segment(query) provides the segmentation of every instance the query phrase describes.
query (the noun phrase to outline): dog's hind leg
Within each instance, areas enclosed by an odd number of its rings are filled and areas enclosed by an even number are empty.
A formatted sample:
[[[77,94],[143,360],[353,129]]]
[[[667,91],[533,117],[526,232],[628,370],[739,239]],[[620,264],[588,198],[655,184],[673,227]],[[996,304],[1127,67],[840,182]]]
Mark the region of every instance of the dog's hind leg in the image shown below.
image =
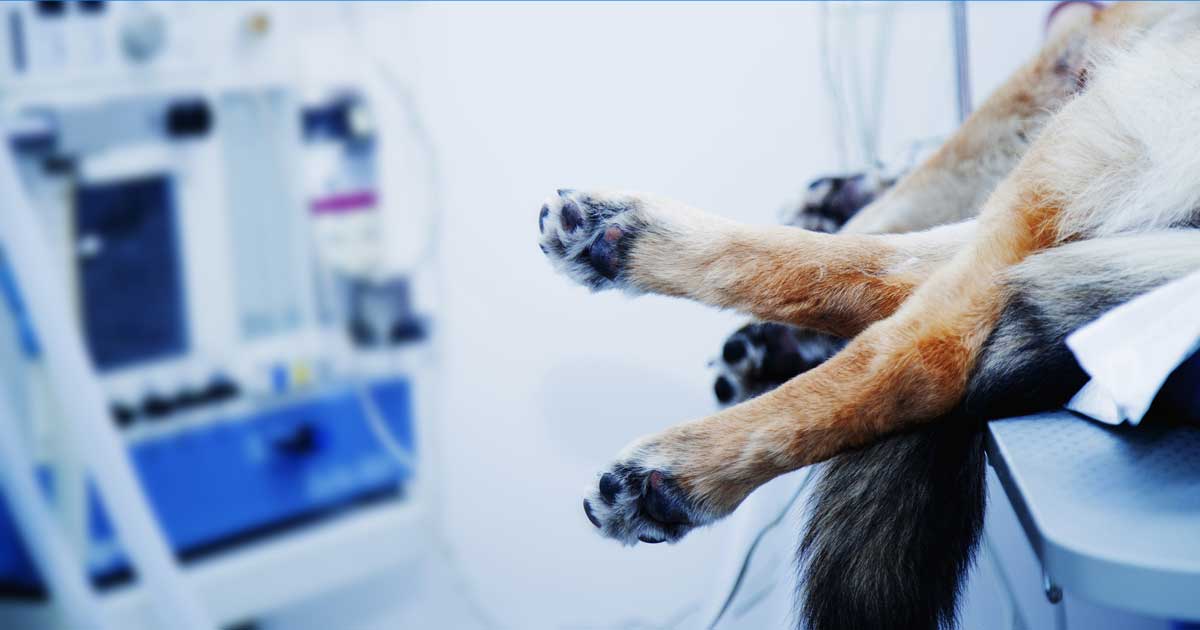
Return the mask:
[[[539,217],[540,247],[560,271],[594,290],[617,288],[633,293],[649,292],[687,298],[718,307],[740,310],[763,320],[794,324],[851,337],[871,323],[891,314],[936,267],[949,259],[974,233],[971,222],[905,235],[831,235],[783,226],[756,227],[733,222],[668,199],[638,194],[563,190],[546,202]]]

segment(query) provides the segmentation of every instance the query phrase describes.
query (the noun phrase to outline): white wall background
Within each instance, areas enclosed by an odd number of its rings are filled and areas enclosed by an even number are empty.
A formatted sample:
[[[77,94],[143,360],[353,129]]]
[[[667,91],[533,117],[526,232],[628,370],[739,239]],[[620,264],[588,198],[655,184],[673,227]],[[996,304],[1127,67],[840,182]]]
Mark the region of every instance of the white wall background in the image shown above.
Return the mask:
[[[535,246],[536,215],[542,199],[559,187],[619,187],[660,192],[744,221],[769,224],[809,179],[832,170],[835,132],[819,66],[818,33],[820,7],[810,4],[454,4],[359,7],[374,46],[410,78],[441,155],[446,207],[440,250],[446,308],[440,324],[446,343],[443,365],[448,392],[441,402],[445,531],[482,606],[504,628],[612,627],[638,619],[657,626],[710,597],[717,562],[734,528],[729,522],[693,534],[680,545],[624,548],[597,536],[580,511],[581,489],[621,446],[636,436],[708,413],[714,407],[705,365],[740,318],[665,298],[590,294],[553,273]],[[953,125],[947,8],[940,4],[917,4],[899,10],[889,66],[883,123],[885,155],[896,155],[909,139],[948,131]],[[280,615],[277,627],[463,627],[473,619],[463,600],[429,585],[453,572],[431,561],[415,576],[393,576]],[[1047,4],[986,4],[971,6],[972,67],[977,101],[1037,47]],[[1019,566],[1021,596],[1039,615],[1031,627],[1050,627],[1050,608],[1039,602],[1040,575],[1010,515],[996,526],[996,539]],[[985,563],[969,594],[965,628],[999,627],[1001,610]],[[1131,627],[1126,617],[1082,611],[1096,619],[1080,627]],[[756,623],[782,623],[787,609],[775,603]],[[772,553],[790,556],[796,535],[790,532]]]

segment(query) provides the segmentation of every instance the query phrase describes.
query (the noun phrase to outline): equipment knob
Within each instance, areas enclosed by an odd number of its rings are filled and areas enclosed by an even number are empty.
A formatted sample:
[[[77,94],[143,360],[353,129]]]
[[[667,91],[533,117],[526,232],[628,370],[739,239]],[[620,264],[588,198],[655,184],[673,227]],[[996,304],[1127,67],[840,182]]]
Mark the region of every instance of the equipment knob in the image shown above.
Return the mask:
[[[317,431],[311,424],[301,423],[274,437],[271,442],[275,449],[284,454],[294,456],[310,453],[317,448]]]
[[[114,421],[118,426],[123,428],[128,426],[133,423],[137,415],[137,410],[128,404],[117,402],[110,404],[110,412]]]
[[[161,419],[170,414],[174,409],[174,405],[172,401],[156,393],[150,393],[143,398],[141,406],[141,413],[146,417],[153,420]]]
[[[127,58],[136,63],[142,63],[150,61],[160,53],[165,46],[167,25],[165,20],[161,14],[143,6],[131,5],[121,26],[120,37],[122,48]]]

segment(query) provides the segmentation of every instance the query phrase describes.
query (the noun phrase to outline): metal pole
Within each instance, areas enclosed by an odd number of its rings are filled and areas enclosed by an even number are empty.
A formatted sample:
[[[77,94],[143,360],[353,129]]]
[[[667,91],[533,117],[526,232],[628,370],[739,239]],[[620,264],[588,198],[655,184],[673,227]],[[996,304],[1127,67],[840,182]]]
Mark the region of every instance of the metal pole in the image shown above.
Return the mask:
[[[957,109],[960,124],[968,117],[971,111],[971,90],[969,74],[969,52],[967,38],[967,9],[965,0],[955,0],[951,5],[951,25],[955,62],[955,78]]]

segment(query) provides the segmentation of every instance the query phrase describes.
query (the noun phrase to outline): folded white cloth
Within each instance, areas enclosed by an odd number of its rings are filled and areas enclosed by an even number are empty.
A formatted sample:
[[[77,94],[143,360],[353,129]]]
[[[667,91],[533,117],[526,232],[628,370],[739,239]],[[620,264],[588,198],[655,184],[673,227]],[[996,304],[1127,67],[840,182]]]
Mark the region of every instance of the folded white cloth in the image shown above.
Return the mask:
[[[1071,334],[1065,342],[1091,380],[1068,403],[1067,408],[1108,424],[1119,424],[1124,421],[1135,425],[1140,422],[1166,379],[1178,365],[1195,352],[1200,342],[1200,271],[1160,287],[1110,311],[1095,321]]]

